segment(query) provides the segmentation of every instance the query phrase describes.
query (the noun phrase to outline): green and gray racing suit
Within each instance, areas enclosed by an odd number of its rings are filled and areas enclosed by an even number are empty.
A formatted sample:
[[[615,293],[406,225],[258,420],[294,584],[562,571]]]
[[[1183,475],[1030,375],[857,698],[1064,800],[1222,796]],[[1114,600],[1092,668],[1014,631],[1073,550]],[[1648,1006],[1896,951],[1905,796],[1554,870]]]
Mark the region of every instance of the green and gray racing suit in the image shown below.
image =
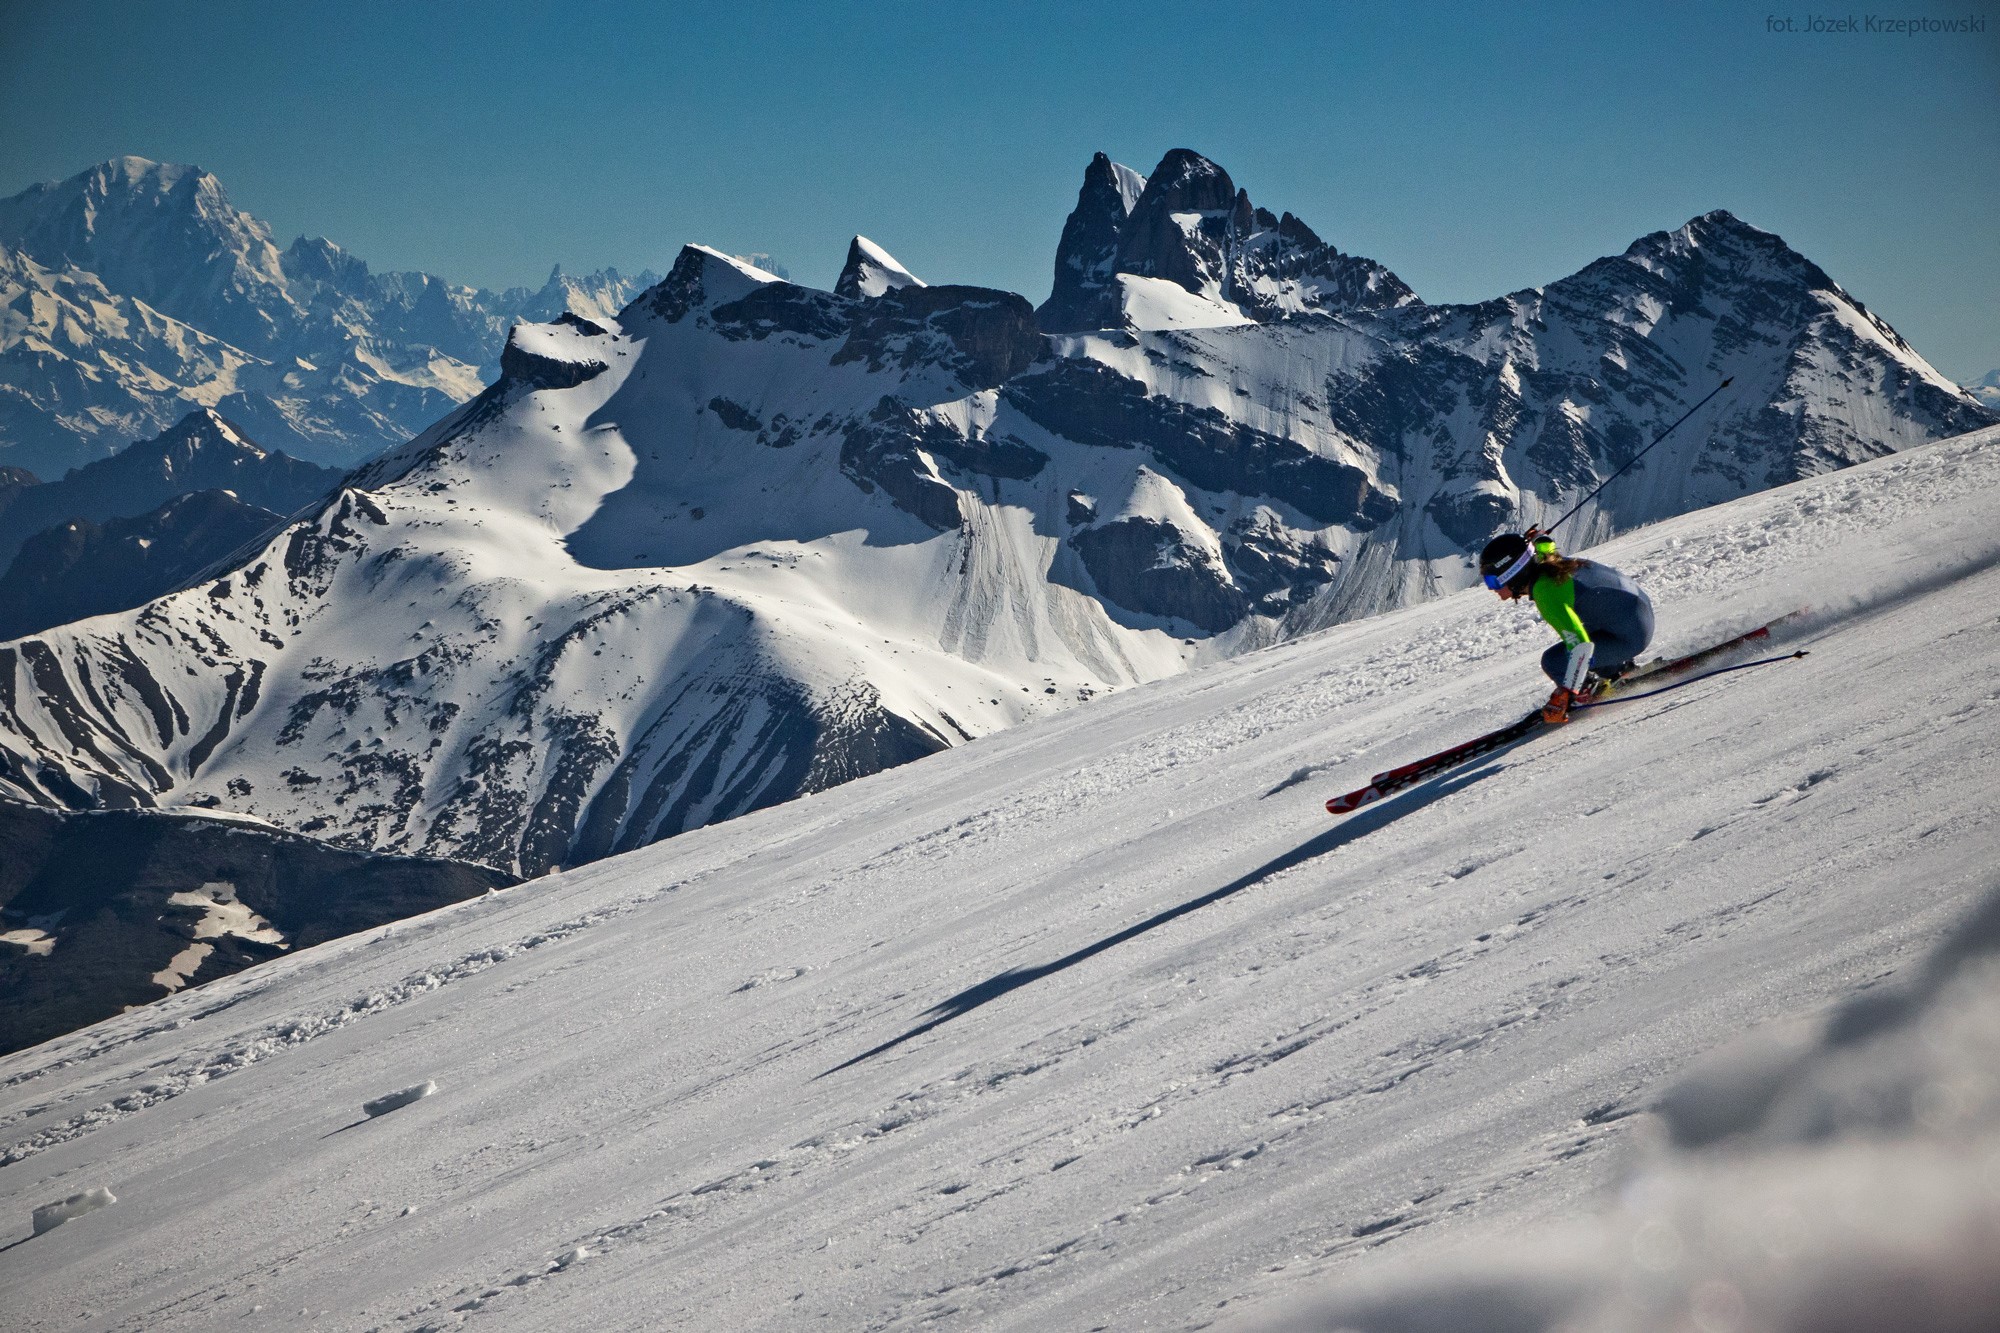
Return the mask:
[[[1649,645],[1654,629],[1653,609],[1647,594],[1623,573],[1607,565],[1585,560],[1572,579],[1545,573],[1533,584],[1532,597],[1542,617],[1562,640],[1545,653],[1542,660],[1543,671],[1559,685],[1580,693],[1594,665],[1601,675],[1617,675]]]

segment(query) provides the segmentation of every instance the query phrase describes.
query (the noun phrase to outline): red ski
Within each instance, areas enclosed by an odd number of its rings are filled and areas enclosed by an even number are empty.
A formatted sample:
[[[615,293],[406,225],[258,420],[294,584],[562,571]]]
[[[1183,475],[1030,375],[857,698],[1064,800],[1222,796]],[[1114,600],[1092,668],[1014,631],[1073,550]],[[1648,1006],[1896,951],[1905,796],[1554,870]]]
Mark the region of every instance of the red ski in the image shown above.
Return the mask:
[[[1518,721],[1406,765],[1377,774],[1363,787],[1327,801],[1328,812],[1338,815],[1348,813],[1475,758],[1496,751],[1545,727],[1539,708]],[[1603,694],[1582,707],[1592,707],[1613,701],[1643,686],[1685,673],[1744,646],[1768,639],[1774,629],[1804,612],[1796,612],[1715,645],[1681,657],[1643,664],[1617,681]]]

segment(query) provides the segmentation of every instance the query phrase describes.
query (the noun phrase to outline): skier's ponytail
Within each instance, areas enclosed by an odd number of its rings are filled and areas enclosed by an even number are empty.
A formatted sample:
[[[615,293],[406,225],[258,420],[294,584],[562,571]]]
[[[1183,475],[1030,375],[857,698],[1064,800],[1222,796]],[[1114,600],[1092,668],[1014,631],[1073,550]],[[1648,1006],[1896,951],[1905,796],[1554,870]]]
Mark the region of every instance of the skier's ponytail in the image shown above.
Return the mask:
[[[1572,579],[1583,567],[1583,561],[1554,554],[1539,556],[1536,563],[1539,570],[1562,580]]]
[[[1582,567],[1582,561],[1561,556],[1553,539],[1538,529],[1531,528],[1528,535],[1538,572],[1545,572],[1560,580],[1571,580]]]

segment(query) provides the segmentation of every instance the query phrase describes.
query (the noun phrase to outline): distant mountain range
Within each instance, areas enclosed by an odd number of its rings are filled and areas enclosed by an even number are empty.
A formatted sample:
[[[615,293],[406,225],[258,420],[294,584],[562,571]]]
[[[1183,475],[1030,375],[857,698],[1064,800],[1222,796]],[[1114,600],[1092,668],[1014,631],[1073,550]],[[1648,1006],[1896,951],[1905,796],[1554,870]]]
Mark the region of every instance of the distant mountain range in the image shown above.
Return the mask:
[[[299,238],[281,251],[266,224],[231,205],[218,179],[198,168],[124,157],[0,202],[0,464],[49,476],[108,455],[126,443],[168,428],[196,406],[217,410],[270,448],[346,467],[409,438],[492,381],[506,330],[517,321],[612,314],[657,278],[648,272],[628,279],[611,268],[580,278],[553,271],[541,289],[476,290],[424,273],[372,273],[365,262],[324,238]]]
[[[1630,527],[1999,421],[1783,240],[1719,210],[1653,234],[1559,282],[1473,305],[1429,306],[1381,264],[1337,251],[1296,218],[1259,208],[1208,158],[1176,149],[1147,177],[1098,156],[1056,250],[1054,292],[1038,312],[1015,293],[921,281],[879,247],[855,237],[835,291],[811,290],[699,245],[616,314],[570,310],[507,335],[496,381],[199,587],[0,647],[0,793],[56,807],[183,805],[236,811],[355,848],[454,856],[522,875],[599,857],[904,762],[1127,685],[1470,584],[1469,552],[1500,526],[1554,519],[1721,382],[1733,386],[1582,511],[1561,535],[1574,549]],[[248,340],[264,307],[209,281],[192,285]]]
[[[73,470],[60,481],[44,483],[20,468],[0,480],[0,640],[90,616],[132,607],[174,590],[232,552],[282,526],[292,512],[328,493],[344,473],[261,449],[212,411],[202,408],[156,439],[135,443],[115,456]]]
[[[115,455],[73,470],[59,480],[41,482],[30,474],[0,481],[0,568],[4,568],[31,535],[75,518],[94,521],[137,516],[193,491],[226,489],[243,502],[286,515],[331,491],[345,471],[306,462],[263,447],[221,416],[206,409],[192,412],[157,437],[132,443]]]

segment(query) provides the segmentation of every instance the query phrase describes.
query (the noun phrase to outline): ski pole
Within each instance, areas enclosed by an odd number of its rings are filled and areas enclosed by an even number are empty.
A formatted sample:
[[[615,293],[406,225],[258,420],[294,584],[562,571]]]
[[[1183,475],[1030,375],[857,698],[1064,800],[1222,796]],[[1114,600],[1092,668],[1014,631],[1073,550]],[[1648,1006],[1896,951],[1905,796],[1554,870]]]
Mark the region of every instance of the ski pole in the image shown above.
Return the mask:
[[[1808,655],[1808,650],[1798,650],[1791,653],[1774,656],[1716,669],[1643,692],[1629,695],[1617,695],[1589,700],[1573,705],[1573,709],[1595,708],[1612,704],[1644,700],[1725,674],[1782,662],[1801,659]]]
[[[1734,376],[1722,380],[1724,381],[1659,434],[1655,439],[1609,476],[1560,518],[1545,529],[1536,529],[1538,533],[1545,535],[1551,534],[1614,480],[1670,434],[1716,395],[1729,386]]]

